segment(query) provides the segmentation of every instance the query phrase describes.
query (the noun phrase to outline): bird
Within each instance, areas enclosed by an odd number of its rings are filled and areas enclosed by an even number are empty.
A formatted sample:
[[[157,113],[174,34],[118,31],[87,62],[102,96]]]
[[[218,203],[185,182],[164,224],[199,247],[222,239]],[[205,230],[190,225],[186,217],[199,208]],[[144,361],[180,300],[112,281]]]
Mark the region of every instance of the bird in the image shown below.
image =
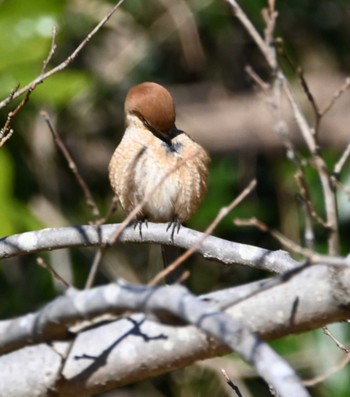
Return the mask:
[[[123,210],[129,215],[144,198],[148,198],[136,216],[136,222],[149,221],[159,223],[167,222],[169,226],[173,224],[172,239],[176,228],[188,221],[197,210],[205,195],[207,190],[209,156],[204,148],[193,140],[189,135],[176,127],[176,113],[174,101],[169,91],[163,86],[154,82],[144,82],[130,88],[126,96],[124,104],[125,129],[122,139],[113,154],[108,167],[110,184]],[[162,245],[162,250],[164,266],[168,266],[179,254],[178,247]],[[169,283],[175,282],[180,272],[173,271],[165,280]]]

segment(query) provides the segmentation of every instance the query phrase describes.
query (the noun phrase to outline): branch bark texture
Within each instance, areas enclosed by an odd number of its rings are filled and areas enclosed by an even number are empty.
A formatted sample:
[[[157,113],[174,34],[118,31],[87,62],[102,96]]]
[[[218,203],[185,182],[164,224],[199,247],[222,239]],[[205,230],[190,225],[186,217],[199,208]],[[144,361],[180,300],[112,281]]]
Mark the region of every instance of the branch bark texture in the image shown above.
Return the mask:
[[[22,382],[34,382],[36,377],[41,377],[37,384],[38,396],[46,396],[49,388],[56,387],[59,396],[83,396],[163,373],[199,360],[227,352],[232,330],[242,335],[240,326],[247,327],[265,340],[315,328],[331,322],[343,320],[349,317],[350,307],[350,270],[345,266],[316,265],[307,267],[282,281],[273,288],[264,290],[244,300],[260,284],[263,288],[263,282],[256,283],[210,294],[197,299],[180,287],[164,287],[157,289],[119,284],[115,284],[73,294],[53,303],[44,309],[46,320],[52,315],[51,321],[58,316],[66,316],[66,320],[59,319],[60,324],[73,322],[79,318],[91,318],[102,313],[117,313],[123,310],[142,310],[145,314],[128,315],[107,324],[99,323],[75,336],[73,348],[65,360],[65,355],[70,342],[55,342],[49,345],[43,343],[23,348],[0,357],[0,389],[7,395],[25,396],[27,391],[16,389],[16,394],[10,394],[19,373]],[[228,339],[217,339],[210,320],[219,315],[222,306],[228,307],[225,314],[236,321],[232,323],[221,322],[221,329]],[[174,315],[182,320],[197,325],[182,325],[176,321]],[[7,324],[1,323],[1,339],[10,333],[2,327]],[[248,341],[245,347],[248,353],[252,347]],[[64,368],[59,373],[61,362],[65,362]],[[45,316],[41,316],[41,323],[45,324]],[[167,326],[158,321],[168,320]],[[50,367],[43,366],[43,362],[50,363]],[[57,384],[57,376],[63,376]],[[22,319],[24,329],[26,320]],[[29,366],[27,357],[31,357]],[[300,396],[304,394],[286,394]],[[15,327],[10,332],[15,334]],[[259,346],[259,339],[254,339]],[[66,338],[73,337],[67,334]]]
[[[64,248],[104,246],[119,226],[119,224],[101,225],[82,225],[69,227],[44,229],[10,236],[0,239],[0,259],[48,250]],[[273,251],[249,245],[227,241],[213,236],[208,236],[201,244],[197,251],[207,259],[221,262],[228,265],[239,264],[279,273],[295,268],[300,264],[285,251],[279,250]],[[119,237],[118,243],[135,242],[146,243],[172,244],[187,249],[203,238],[204,234],[182,226],[179,233],[175,234],[173,244],[171,240],[171,233],[166,231],[168,224],[162,224],[148,223],[148,227],[142,227],[142,237],[137,229],[128,226]]]

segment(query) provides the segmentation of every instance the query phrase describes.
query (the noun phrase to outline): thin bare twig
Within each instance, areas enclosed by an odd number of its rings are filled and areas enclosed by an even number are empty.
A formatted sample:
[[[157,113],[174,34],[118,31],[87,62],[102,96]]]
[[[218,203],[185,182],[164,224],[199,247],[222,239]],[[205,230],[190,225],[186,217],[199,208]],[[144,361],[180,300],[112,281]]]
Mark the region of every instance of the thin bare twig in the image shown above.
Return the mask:
[[[278,12],[275,9],[275,1],[273,0],[269,0],[268,3],[268,7],[263,9],[262,11],[262,15],[266,25],[266,27],[264,31],[264,36],[266,45],[270,47],[274,51],[273,45],[274,41],[274,33],[276,22],[278,16]]]
[[[57,29],[55,25],[52,28],[52,38],[51,45],[49,53],[47,57],[43,62],[43,64],[40,75],[43,75],[45,72],[49,63],[51,60],[57,48],[56,41]]]
[[[93,261],[92,265],[85,284],[84,289],[88,289],[92,287],[94,282],[101,262],[106,251],[106,247],[100,246],[96,252]],[[112,200],[108,210],[106,214],[103,218],[98,219],[96,222],[97,227],[99,236],[100,236],[101,232],[100,226],[106,222],[110,218],[117,208],[118,200],[115,195]]]
[[[295,99],[291,89],[284,75],[280,74],[280,77],[284,91],[290,103],[293,113],[295,120],[297,123],[305,141],[309,150],[312,155],[315,155],[318,151],[318,145],[317,145],[313,135],[311,132],[308,124]]]
[[[253,226],[264,232],[268,233],[279,242],[283,246],[288,249],[288,250],[301,255],[308,259],[309,263],[327,263],[330,265],[346,265],[348,262],[346,258],[343,258],[332,255],[325,255],[319,254],[313,250],[303,247],[291,240],[279,231],[272,229],[262,222],[253,216],[252,218],[246,219],[240,219],[238,218],[234,219],[234,224],[241,226]]]
[[[84,289],[88,289],[92,287],[94,283],[99,267],[106,250],[106,247],[100,247],[96,252],[89,273],[85,284]]]
[[[328,226],[324,219],[321,218],[317,213],[312,202],[308,188],[307,184],[306,183],[305,177],[301,170],[299,169],[295,174],[295,179],[297,183],[299,190],[300,195],[307,208],[308,212],[313,219],[322,226],[327,229],[329,227]]]
[[[0,149],[6,142],[6,141],[10,139],[14,132],[14,130],[12,129],[8,129],[7,132],[7,134],[5,130],[1,130],[0,133]]]
[[[6,123],[5,123],[4,127],[1,128],[0,133],[0,142],[4,139],[5,141],[5,136],[6,132],[10,130],[10,127],[11,117],[9,112],[7,119]],[[8,98],[12,101],[15,94],[18,90],[20,86],[20,85],[18,82],[15,87],[12,89]],[[13,132],[14,131],[12,131],[11,136]],[[7,137],[6,141],[8,139]]]
[[[332,255],[325,255],[319,254],[313,250],[303,247],[291,240],[280,232],[270,228],[265,224],[253,216],[252,218],[246,219],[240,219],[238,218],[234,219],[234,224],[241,226],[253,226],[264,232],[268,233],[279,242],[283,246],[289,250],[293,252],[304,256],[308,261],[308,263],[312,264],[316,263],[321,264],[325,264],[339,266],[348,266],[349,262],[347,257],[343,257]]]
[[[282,85],[284,92],[288,99],[293,112],[294,117],[310,152],[313,157],[315,167],[318,172],[322,187],[324,198],[327,217],[328,235],[328,250],[330,255],[338,255],[340,250],[339,231],[337,205],[334,188],[325,162],[319,153],[319,148],[315,136],[299,106],[296,101],[284,74],[278,64],[276,54],[275,48],[264,40],[249,20],[238,4],[235,0],[225,0],[231,5],[235,15],[246,29],[260,49],[268,64],[275,79],[279,80]],[[269,6],[272,10],[274,6],[272,1]],[[271,27],[274,23],[270,21]],[[334,100],[338,97],[335,94]],[[265,16],[270,13],[265,13]]]
[[[40,112],[46,122],[56,144],[65,158],[69,167],[76,179],[84,194],[86,204],[90,209],[94,217],[100,217],[100,212],[91,192],[87,184],[81,175],[74,160],[65,144],[53,126],[51,121],[47,112]],[[101,261],[105,252],[105,247],[99,247],[95,254],[91,268],[85,285],[85,289],[92,287],[94,281]],[[116,207],[115,199],[113,199],[110,207],[105,217],[94,221],[97,229],[97,233],[100,234],[100,226],[114,211]]]
[[[278,44],[278,51],[284,58],[291,69],[297,76],[304,92],[307,98],[310,103],[314,113],[315,120],[315,124],[313,130],[313,135],[317,138],[321,120],[322,116],[322,113],[314,95],[313,94],[305,77],[304,71],[300,66],[296,66],[288,54],[283,45],[283,41],[279,39]]]
[[[340,158],[334,167],[333,174],[334,175],[337,177],[339,177],[342,170],[344,166],[350,155],[350,142],[346,147]]]
[[[226,2],[230,4],[235,15],[250,34],[262,53],[269,66],[273,70],[275,70],[277,66],[275,51],[273,47],[267,45],[259,33],[235,0],[226,0]]]
[[[230,378],[227,373],[224,369],[221,369],[221,371],[226,380],[227,384],[234,390],[236,395],[239,397],[243,397],[243,396],[238,387],[239,386],[236,386]]]
[[[37,264],[47,270],[51,275],[54,278],[63,284],[64,284],[64,286],[68,288],[72,288],[72,285],[56,272],[54,268],[45,261],[44,260],[42,257],[38,257],[36,260]]]
[[[89,188],[84,180],[81,175],[68,149],[53,126],[49,116],[47,112],[43,111],[42,110],[41,115],[47,124],[49,129],[52,134],[54,140],[67,162],[69,167],[76,179],[83,192],[85,197],[86,203],[91,210],[93,215],[96,217],[100,216],[100,212]]]
[[[227,214],[231,212],[234,208],[244,200],[246,196],[250,194],[255,187],[257,182],[254,178],[249,184],[228,206],[221,208],[218,214],[211,224],[207,228],[204,232],[204,234],[195,244],[176,259],[173,263],[168,266],[162,271],[157,274],[149,283],[149,285],[154,286],[166,276],[174,270],[196,251],[203,241],[208,237]]]
[[[4,144],[12,135],[14,131],[11,128],[11,124],[12,120],[16,115],[26,104],[29,100],[29,97],[36,87],[37,84],[33,83],[28,89],[24,98],[14,110],[8,113],[7,119],[5,125],[0,131],[0,147],[4,145]],[[46,59],[43,63],[43,65],[40,76],[44,73],[47,66],[55,51],[56,47],[55,41],[56,33],[56,28],[54,25],[52,32],[52,41],[50,50],[48,55]],[[12,91],[9,97],[11,102],[14,99],[19,87],[19,82],[16,87]]]
[[[282,46],[279,46],[278,49],[279,53],[281,53],[288,64],[298,77],[301,85],[306,96],[311,105],[314,112],[315,118],[315,125],[313,131],[316,139],[317,139],[319,131],[322,118],[326,113],[330,111],[337,101],[346,91],[350,86],[350,78],[348,77],[346,78],[344,83],[333,95],[322,110],[316,100],[307,82],[303,69],[300,67],[296,67],[291,59],[288,54]],[[280,45],[281,41],[278,42]]]
[[[112,216],[115,212],[117,210],[119,201],[117,197],[118,196],[113,196],[113,197],[110,204],[106,214],[105,216],[101,218],[96,221],[96,224],[101,225],[107,222]]]
[[[350,350],[339,341],[328,328],[329,327],[325,326],[322,328],[324,333],[333,340],[333,341],[339,349],[343,351],[343,352],[347,354],[350,353]]]
[[[339,363],[335,365],[335,366],[325,373],[308,380],[304,380],[303,383],[306,386],[313,386],[324,381],[334,374],[338,372],[346,366],[350,361],[350,353],[346,353],[342,358]]]
[[[307,187],[306,180],[304,173],[303,160],[299,154],[290,138],[288,131],[288,126],[286,122],[283,118],[281,107],[281,98],[282,92],[281,87],[282,85],[280,79],[275,79],[273,86],[273,110],[276,119],[275,130],[285,147],[286,151],[287,159],[289,159],[297,169],[297,174],[299,177],[299,187],[301,202],[305,213],[304,232],[305,243],[308,249],[314,249],[314,236],[312,220],[312,214],[317,215],[311,202]]]
[[[284,76],[282,76],[284,90],[292,108],[294,116],[310,152],[313,157],[313,162],[319,176],[323,192],[325,203],[325,208],[327,216],[328,236],[328,251],[330,255],[338,255],[340,248],[338,216],[337,204],[333,185],[325,161],[319,154],[319,149],[314,136],[311,131],[304,116],[301,111]]]
[[[27,92],[25,96],[13,111],[9,112],[4,126],[0,131],[0,147],[2,147],[5,143],[12,135],[14,131],[11,127],[11,123],[13,119],[17,114],[26,104],[29,100],[29,98],[34,88],[30,88]],[[14,90],[13,93],[15,92]]]
[[[314,163],[315,167],[318,172],[324,194],[325,206],[327,217],[327,222],[326,227],[328,230],[328,249],[330,254],[337,255],[340,249],[337,206],[334,187],[334,183],[332,183],[332,176],[328,171],[327,166],[319,151],[317,140],[321,120],[325,113],[329,111],[341,94],[347,89],[350,84],[350,79],[348,79],[341,89],[336,92],[327,106],[321,110],[306,81],[303,70],[297,67],[296,71],[304,91],[314,111],[315,117],[315,126],[312,130],[308,125],[296,102],[289,86],[283,75],[283,87],[292,108],[294,116],[310,152],[314,158]],[[286,58],[291,66],[296,69],[287,55]]]
[[[253,216],[252,218],[246,219],[242,219],[238,218],[234,219],[234,224],[240,226],[253,226],[264,232],[268,233],[278,241],[285,247],[291,251],[304,256],[310,259],[314,257],[315,253],[314,251],[310,250],[299,245],[284,235],[280,232],[272,229],[262,222]]]
[[[261,91],[265,92],[265,93],[270,91],[271,90],[271,86],[263,80],[262,79],[253,69],[250,65],[248,65],[245,67],[245,71],[249,76],[261,90]]]
[[[350,86],[350,78],[348,77],[347,77],[344,83],[334,94],[327,105],[321,110],[321,115],[323,115],[327,113],[334,105],[341,95],[342,96],[345,92]]]
[[[69,64],[73,62],[78,55],[85,46],[100,29],[100,28],[106,24],[106,23],[125,0],[119,0],[118,2],[83,40],[77,47],[65,60],[55,67],[49,71],[43,74],[41,74],[32,81],[22,88],[18,90],[0,102],[0,109],[6,106],[13,100],[25,93],[33,87],[35,87],[42,82],[56,73],[66,68]]]
[[[17,83],[15,87],[11,90],[9,97],[11,101],[12,101],[15,94],[18,90],[20,86],[20,83]]]
[[[251,68],[252,67],[246,67],[246,71],[260,88],[267,95],[272,93],[272,101],[269,101],[276,118],[275,130],[285,146],[287,153],[287,158],[290,159],[297,168],[295,176],[299,189],[300,195],[299,197],[305,213],[305,221],[304,232],[305,242],[308,249],[313,250],[314,248],[314,235],[312,222],[312,218],[314,219],[324,227],[328,227],[327,223],[317,214],[312,203],[303,170],[302,160],[298,154],[288,134],[288,128],[287,123],[283,120],[281,112],[281,79],[275,79],[271,90]],[[312,94],[304,77],[302,70],[299,68],[297,71],[302,85],[309,99],[313,106],[316,116],[316,120],[320,119],[318,106]],[[293,70],[295,69],[293,63],[285,53],[286,58]],[[269,17],[265,16],[265,20],[267,21]],[[279,51],[284,51],[282,46]],[[270,7],[274,8],[274,3]],[[272,35],[272,31],[268,34]]]
[[[313,134],[315,137],[316,140],[318,137],[320,126],[322,116],[322,112],[321,112],[318,104],[313,94],[312,93],[308,83],[305,77],[303,69],[299,66],[296,71],[300,81],[301,85],[306,96],[312,107],[314,113],[315,119],[315,124],[312,130]]]

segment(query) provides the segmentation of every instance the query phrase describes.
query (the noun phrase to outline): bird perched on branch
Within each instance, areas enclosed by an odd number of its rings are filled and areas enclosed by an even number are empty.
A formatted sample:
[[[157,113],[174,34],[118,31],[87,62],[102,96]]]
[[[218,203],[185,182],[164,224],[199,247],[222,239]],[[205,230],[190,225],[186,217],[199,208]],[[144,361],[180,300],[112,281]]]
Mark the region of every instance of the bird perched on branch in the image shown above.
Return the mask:
[[[172,223],[174,233],[176,226],[188,221],[197,209],[207,191],[207,182],[209,157],[204,149],[190,138],[185,132],[178,130],[175,124],[176,115],[174,102],[168,90],[155,82],[145,82],[131,88],[126,97],[124,106],[126,127],[123,138],[114,153],[109,165],[109,177],[112,188],[117,196],[124,211],[129,214],[142,200],[146,200],[143,206],[136,216],[137,221],[166,222]],[[174,252],[174,247],[168,246],[162,246],[163,257],[165,266],[170,264],[178,255],[178,251]],[[175,276],[166,281],[173,281]]]

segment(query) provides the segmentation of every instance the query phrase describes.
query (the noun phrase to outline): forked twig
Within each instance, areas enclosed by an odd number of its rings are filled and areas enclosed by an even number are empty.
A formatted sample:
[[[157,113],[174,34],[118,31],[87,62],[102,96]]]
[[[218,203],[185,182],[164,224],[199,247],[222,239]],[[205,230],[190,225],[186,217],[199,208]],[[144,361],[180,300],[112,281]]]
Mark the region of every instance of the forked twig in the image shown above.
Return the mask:
[[[248,75],[263,92],[268,92],[271,90],[271,86],[263,80],[262,79],[253,69],[250,65],[248,65],[245,67],[245,71]]]
[[[0,133],[0,147],[2,147],[5,143],[12,135],[14,131],[11,127],[11,123],[13,119],[17,114],[26,104],[29,100],[29,98],[34,88],[30,88],[27,92],[25,96],[17,106],[14,110],[9,112],[4,126],[1,128]],[[12,91],[15,92],[17,91]]]
[[[283,76],[283,87],[292,109],[296,121],[312,156],[314,165],[318,173],[323,191],[326,212],[327,216],[328,236],[328,250],[330,255],[338,255],[340,248],[339,233],[338,216],[337,205],[334,188],[331,179],[325,160],[319,155],[319,149],[316,140],[309,127],[306,120],[299,107],[293,95],[290,87]]]
[[[311,259],[315,254],[315,252],[299,245],[284,235],[280,232],[270,228],[264,223],[254,217],[247,219],[242,219],[238,218],[234,219],[234,224],[240,226],[253,226],[264,232],[268,233],[278,241],[285,247],[291,251],[304,256]]]
[[[333,334],[328,328],[329,327],[325,326],[322,328],[324,333],[329,337],[331,338],[338,348],[344,352],[344,353],[349,354],[350,352],[349,348],[348,348],[341,343]]]
[[[283,45],[283,41],[279,39],[278,44],[278,51],[283,57],[293,72],[295,73],[299,80],[301,86],[313,110],[315,119],[315,124],[313,130],[313,135],[318,136],[318,133],[322,116],[322,113],[314,95],[313,94],[305,77],[304,70],[300,66],[296,66],[288,54]]]
[[[232,8],[233,12],[252,37],[255,42],[264,56],[269,66],[274,71],[277,66],[275,52],[274,48],[272,46],[268,46],[263,39],[252,23],[247,17],[243,11],[235,0],[226,0],[227,4],[228,2]]]
[[[253,216],[252,218],[246,219],[240,219],[238,218],[234,219],[234,224],[241,226],[253,226],[264,232],[268,233],[279,242],[283,246],[290,251],[303,256],[308,259],[308,263],[312,264],[315,263],[326,264],[338,266],[349,266],[349,260],[347,257],[343,257],[332,255],[325,255],[319,254],[313,250],[303,247],[291,240],[280,232],[276,230],[272,229],[262,222]]]
[[[11,129],[11,124],[12,120],[16,115],[26,104],[29,100],[29,97],[36,87],[37,84],[33,83],[28,89],[24,98],[14,110],[8,113],[7,119],[5,125],[0,131],[0,147],[3,146],[6,141],[11,137],[13,133],[13,129]],[[54,26],[52,30],[52,41],[50,50],[46,60],[44,60],[42,69],[40,75],[44,73],[46,68],[54,53],[56,48],[55,40],[56,36],[56,27]],[[19,82],[16,87],[12,91],[9,97],[11,102],[14,99],[15,95],[18,91],[19,87]]]
[[[318,104],[313,94],[305,77],[304,70],[300,67],[296,67],[295,65],[282,46],[278,46],[279,53],[281,53],[288,64],[298,77],[301,85],[306,96],[311,105],[314,112],[315,118],[314,134],[316,140],[318,137],[318,135],[322,118],[326,113],[328,113],[335,104],[339,98],[343,95],[350,86],[350,79],[348,76],[345,80],[344,84],[337,90],[335,92],[326,105],[322,109]]]
[[[5,129],[5,128],[0,130],[0,149],[6,142],[6,141],[10,139],[14,132],[15,131],[11,128],[9,129]]]
[[[41,74],[32,81],[22,88],[16,91],[0,102],[0,109],[8,105],[12,101],[25,93],[33,87],[35,87],[42,82],[56,73],[66,68],[69,64],[73,62],[78,55],[85,46],[91,39],[110,18],[124,1],[125,0],[119,0],[118,2],[105,16],[95,27],[83,40],[77,47],[65,60],[55,67],[49,71]]]
[[[236,0],[226,0],[232,7],[234,13],[251,36],[261,51],[267,62],[275,79],[280,80],[283,90],[289,101],[295,119],[305,141],[308,149],[313,157],[315,167],[319,175],[322,187],[327,217],[328,235],[328,250],[330,255],[338,255],[340,249],[339,230],[336,198],[333,184],[325,162],[319,151],[318,142],[316,141],[314,131],[310,128],[306,119],[295,99],[289,84],[286,78],[278,64],[274,46],[264,40],[256,29],[249,20],[239,5]],[[335,94],[333,101],[322,111],[328,111],[338,96]],[[270,1],[269,7],[273,9],[275,3]],[[346,89],[348,82],[340,92],[342,92]],[[274,26],[274,22],[270,20],[271,26]],[[272,14],[265,12],[265,16]],[[269,17],[274,19],[274,15]]]
[[[273,52],[274,50],[273,46],[274,38],[274,33],[276,22],[278,15],[278,13],[275,9],[275,0],[268,0],[268,7],[263,9],[262,11],[262,15],[265,22],[266,27],[264,31],[264,36],[266,45],[273,48]]]
[[[43,64],[40,75],[43,75],[45,72],[49,63],[51,60],[57,48],[57,46],[56,41],[57,29],[55,25],[52,28],[52,38],[51,45],[48,56],[47,57],[43,62]]]

